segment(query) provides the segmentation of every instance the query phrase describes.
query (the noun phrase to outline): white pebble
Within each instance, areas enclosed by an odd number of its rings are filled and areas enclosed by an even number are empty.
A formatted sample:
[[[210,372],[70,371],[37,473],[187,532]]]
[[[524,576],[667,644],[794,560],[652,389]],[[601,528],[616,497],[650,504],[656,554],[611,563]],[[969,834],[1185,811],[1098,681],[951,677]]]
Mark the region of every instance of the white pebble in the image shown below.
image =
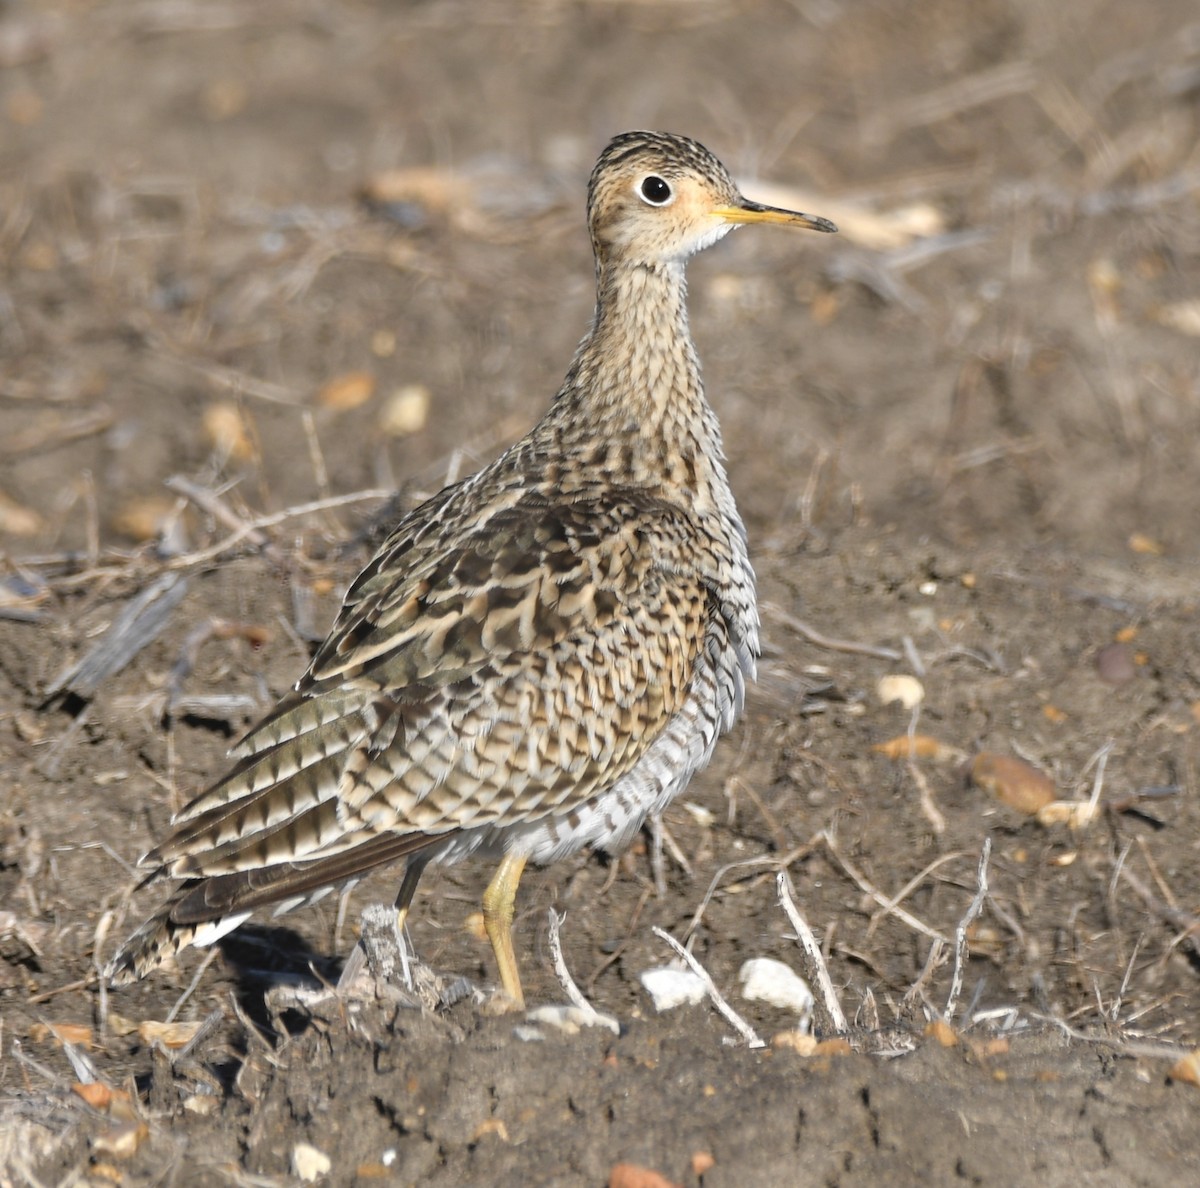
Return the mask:
[[[330,1158],[323,1152],[308,1143],[299,1143],[294,1146],[291,1156],[292,1169],[295,1176],[303,1182],[311,1183],[330,1173],[332,1165]]]
[[[612,1017],[598,1012],[588,1012],[574,1005],[544,1005],[528,1011],[525,1018],[527,1023],[552,1027],[568,1035],[576,1035],[584,1026],[599,1026],[607,1028],[615,1034],[619,1034],[620,1030],[618,1021]]]
[[[920,681],[913,676],[901,674],[883,676],[877,683],[876,691],[881,703],[885,705],[898,702],[906,709],[911,709],[920,704],[924,697],[924,688]]]
[[[811,1014],[814,998],[806,982],[784,963],[770,958],[756,958],[745,962],[738,973],[743,995],[747,1000],[764,1002],[776,1007],[793,1011],[800,1017],[802,1031]]]
[[[405,437],[419,432],[425,427],[430,407],[431,395],[428,389],[418,384],[411,384],[400,388],[389,397],[380,416],[380,428],[384,434],[393,437]]]
[[[640,976],[640,980],[659,1013],[684,1005],[694,1005],[703,1001],[707,993],[704,981],[693,971],[667,967],[660,967],[644,971]]]

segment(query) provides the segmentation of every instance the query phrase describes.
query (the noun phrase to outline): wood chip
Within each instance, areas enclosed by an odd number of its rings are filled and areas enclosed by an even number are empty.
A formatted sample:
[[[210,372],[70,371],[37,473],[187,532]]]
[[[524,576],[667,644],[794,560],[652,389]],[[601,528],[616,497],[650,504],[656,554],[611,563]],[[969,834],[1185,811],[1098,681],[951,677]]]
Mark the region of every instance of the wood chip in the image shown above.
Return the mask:
[[[171,516],[175,514],[176,501],[168,495],[149,495],[130,498],[123,502],[114,514],[112,523],[114,530],[132,540],[140,543],[156,539]]]
[[[1102,807],[1098,804],[1093,805],[1090,801],[1069,801],[1055,800],[1037,809],[1035,816],[1038,823],[1046,827],[1064,824],[1073,831],[1087,827],[1099,814]]]
[[[1171,1068],[1168,1075],[1171,1079],[1196,1086],[1200,1086],[1200,1047],[1189,1052],[1179,1059]]]
[[[1200,337],[1200,299],[1194,299],[1161,306],[1156,312],[1156,320],[1162,324],[1191,337]]]
[[[376,391],[376,380],[373,374],[364,370],[348,372],[329,381],[318,391],[316,399],[319,406],[338,412],[344,412],[360,407],[370,401]]]
[[[210,445],[220,456],[242,462],[249,462],[257,459],[258,453],[248,426],[242,411],[235,402],[221,401],[210,405],[205,409],[202,420],[204,431]]]
[[[943,1047],[953,1047],[958,1045],[960,1041],[957,1033],[952,1026],[943,1020],[938,1019],[930,1021],[926,1026],[924,1034],[935,1039]]]
[[[471,1138],[471,1144],[477,1143],[486,1136],[494,1135],[502,1142],[507,1143],[511,1142],[505,1122],[501,1119],[493,1117],[485,1120],[477,1127]]]
[[[84,1024],[58,1023],[47,1024],[43,1023],[35,1023],[30,1028],[29,1035],[34,1042],[43,1042],[51,1038],[61,1043],[68,1043],[81,1047],[92,1047],[94,1034],[91,1026]]]
[[[92,1148],[96,1153],[116,1159],[130,1159],[150,1132],[147,1125],[141,1122],[130,1121],[97,1136],[92,1141]]]
[[[655,1171],[637,1164],[623,1162],[614,1165],[610,1172],[608,1184],[609,1188],[681,1188],[678,1184]]]
[[[298,1143],[292,1148],[291,1159],[293,1174],[303,1182],[311,1183],[328,1175],[332,1168],[332,1161],[325,1153],[308,1143]]]
[[[820,1043],[815,1036],[810,1033],[792,1029],[778,1033],[770,1041],[771,1047],[778,1050],[791,1051],[805,1057],[813,1055]]]
[[[1128,539],[1128,546],[1133,552],[1144,555],[1160,556],[1165,553],[1165,548],[1162,543],[1144,534],[1135,532]]]
[[[944,744],[931,736],[904,734],[874,745],[872,750],[894,760],[914,758],[927,758],[942,762],[961,761],[965,756],[963,752],[957,748]]]
[[[146,1020],[138,1024],[137,1031],[139,1038],[148,1045],[158,1042],[170,1049],[180,1049],[186,1047],[194,1038],[207,1021],[177,1022],[168,1023]]]
[[[0,491],[0,532],[14,537],[30,537],[40,532],[44,526],[42,518],[35,510],[20,505]]]
[[[106,1111],[111,1103],[113,1094],[111,1087],[101,1082],[86,1083],[76,1082],[71,1085],[71,1090],[91,1107],[99,1111]]]

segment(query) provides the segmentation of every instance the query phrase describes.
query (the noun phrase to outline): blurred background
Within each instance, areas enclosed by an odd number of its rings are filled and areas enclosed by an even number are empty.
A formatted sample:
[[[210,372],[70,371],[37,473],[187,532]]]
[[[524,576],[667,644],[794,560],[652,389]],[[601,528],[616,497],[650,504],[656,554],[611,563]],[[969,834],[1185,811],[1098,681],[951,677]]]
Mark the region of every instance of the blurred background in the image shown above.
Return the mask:
[[[6,0],[0,21],[0,547],[18,556],[130,547],[155,538],[191,539],[186,501],[162,487],[170,474],[236,486],[228,498],[260,513],[333,493],[401,486],[414,498],[485,460],[522,432],[550,400],[592,310],[591,261],[583,221],[584,183],[597,152],[612,134],[638,125],[685,132],[707,143],[756,197],[834,217],[839,238],[745,230],[693,265],[693,322],[712,400],[723,420],[735,485],[757,538],[785,543],[859,518],[961,543],[1051,544],[1120,557],[1143,551],[1195,557],[1200,425],[1200,18],[1189,0],[1135,6],[1108,0],[853,0],[330,3],[220,0]]]

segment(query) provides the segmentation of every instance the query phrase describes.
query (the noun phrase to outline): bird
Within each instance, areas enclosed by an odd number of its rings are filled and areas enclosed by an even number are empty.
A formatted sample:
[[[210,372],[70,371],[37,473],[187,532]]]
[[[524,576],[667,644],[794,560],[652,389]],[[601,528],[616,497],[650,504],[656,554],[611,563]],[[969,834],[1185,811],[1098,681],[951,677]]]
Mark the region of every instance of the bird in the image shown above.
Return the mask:
[[[383,864],[404,863],[395,912],[402,928],[424,868],[478,857],[498,862],[481,904],[507,1008],[523,1009],[524,995],[511,934],[518,885],[527,862],[549,864],[587,847],[615,853],[685,788],[739,714],[760,652],[760,624],[747,535],[730,487],[718,419],[706,399],[686,310],[685,261],[739,225],[764,223],[834,233],[831,221],[747,200],[719,160],[696,140],[672,133],[633,130],[614,137],[602,151],[588,181],[587,220],[595,260],[596,310],[556,396],[531,430],[488,465],[404,514],[348,589],[332,628],[294,688],[230,750],[231,768],[175,815],[173,832],[141,859],[149,882],[173,880],[174,892],[122,946],[105,969],[112,986],[133,983],[184,947],[210,945],[266,905],[290,910]]]

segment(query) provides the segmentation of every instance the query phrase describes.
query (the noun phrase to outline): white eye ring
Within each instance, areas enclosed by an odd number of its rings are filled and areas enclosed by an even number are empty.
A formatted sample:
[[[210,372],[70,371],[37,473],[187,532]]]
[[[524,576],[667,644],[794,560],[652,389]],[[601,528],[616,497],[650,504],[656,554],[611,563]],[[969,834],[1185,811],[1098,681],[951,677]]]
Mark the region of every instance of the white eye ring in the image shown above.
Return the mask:
[[[636,191],[640,199],[649,205],[656,207],[663,207],[669,205],[674,199],[675,195],[674,191],[667,181],[657,174],[648,174],[637,183]]]

